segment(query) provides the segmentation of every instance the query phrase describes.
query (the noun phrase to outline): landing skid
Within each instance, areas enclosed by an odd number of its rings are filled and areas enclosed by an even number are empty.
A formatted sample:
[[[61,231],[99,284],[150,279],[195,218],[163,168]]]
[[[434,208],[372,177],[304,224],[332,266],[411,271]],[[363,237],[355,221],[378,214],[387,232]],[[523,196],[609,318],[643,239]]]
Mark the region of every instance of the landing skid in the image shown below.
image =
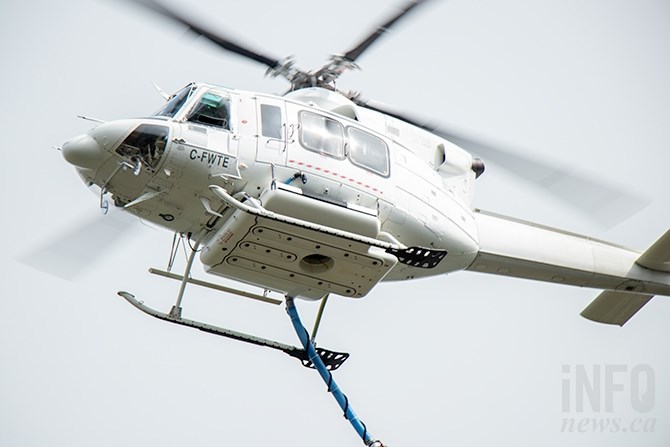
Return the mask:
[[[134,295],[120,290],[119,295],[139,310],[146,314],[164,321],[200,330],[209,333],[255,345],[269,348],[283,352],[300,360],[303,366],[317,370],[327,386],[327,391],[331,393],[344,412],[345,416],[367,447],[384,447],[381,442],[372,438],[365,425],[356,415],[350,405],[347,397],[336,384],[331,372],[339,368],[348,358],[350,354],[333,352],[322,348],[317,348],[301,322],[292,297],[286,296],[287,310],[297,335],[303,347],[301,348],[272,340],[180,317],[181,312],[168,314],[155,310],[136,299]]]
[[[260,296],[191,278],[190,273],[194,259],[206,230],[204,230],[197,238],[187,261],[186,270],[182,276],[153,269],[153,273],[173,279],[182,280],[176,302],[169,313],[159,312],[136,299],[134,295],[124,291],[117,292],[119,295],[143,313],[164,321],[196,329],[208,333],[255,345],[280,351],[300,360],[303,366],[316,370],[327,385],[328,392],[332,394],[345,416],[367,447],[383,447],[382,443],[371,436],[363,422],[358,418],[349,404],[348,398],[338,387],[331,372],[338,369],[348,358],[350,354],[335,352],[316,347],[315,338],[328,296],[328,293],[322,297],[322,302],[316,319],[311,337],[301,322],[293,297],[288,294],[285,296],[286,308],[302,347],[298,347],[197,321],[183,318],[181,304],[187,283],[191,283],[202,286],[237,294],[242,296],[279,305],[279,300],[274,300],[264,296]],[[423,266],[439,262],[439,256],[429,250],[411,248],[404,253],[413,262],[421,263]]]
[[[172,314],[168,314],[160,312],[146,305],[141,301],[137,300],[134,295],[124,291],[121,291],[117,294],[123,298],[135,307],[144,313],[161,320],[180,325],[193,328],[208,333],[236,340],[255,345],[269,348],[283,352],[301,361],[304,366],[309,368],[316,369],[313,361],[309,356],[305,349],[264,338],[188,319]],[[322,348],[315,348],[319,356],[329,371],[337,370],[349,357],[349,353],[341,353],[332,351]]]

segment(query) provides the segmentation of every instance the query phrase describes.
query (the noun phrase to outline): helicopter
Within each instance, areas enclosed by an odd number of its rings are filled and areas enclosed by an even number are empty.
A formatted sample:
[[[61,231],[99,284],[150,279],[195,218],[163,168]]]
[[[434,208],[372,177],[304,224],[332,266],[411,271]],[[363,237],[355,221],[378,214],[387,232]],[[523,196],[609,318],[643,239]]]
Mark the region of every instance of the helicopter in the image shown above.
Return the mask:
[[[333,83],[385,30],[422,2],[413,2],[372,34],[370,39],[315,71],[296,70],[292,60],[271,59],[208,31],[157,3],[144,1],[144,5],[183,24],[226,49],[266,65],[272,75],[288,78],[291,88],[284,97],[240,91],[203,83],[190,84],[168,98],[165,107],[146,119],[102,123],[88,133],[65,143],[61,149],[66,160],[75,166],[85,183],[100,187],[100,206],[107,210],[106,194],[110,194],[115,207],[186,237],[194,244],[177,301],[190,280],[189,269],[197,254],[208,272],[289,296],[324,301],[327,295],[363,298],[381,281],[407,280],[469,270],[606,290],[582,313],[586,318],[605,323],[623,325],[655,295],[669,295],[668,255],[670,239],[667,234],[645,252],[632,251],[613,244],[471,208],[474,188],[485,164],[454,144],[458,137],[351,94],[340,93]],[[165,319],[184,324],[178,302]]]

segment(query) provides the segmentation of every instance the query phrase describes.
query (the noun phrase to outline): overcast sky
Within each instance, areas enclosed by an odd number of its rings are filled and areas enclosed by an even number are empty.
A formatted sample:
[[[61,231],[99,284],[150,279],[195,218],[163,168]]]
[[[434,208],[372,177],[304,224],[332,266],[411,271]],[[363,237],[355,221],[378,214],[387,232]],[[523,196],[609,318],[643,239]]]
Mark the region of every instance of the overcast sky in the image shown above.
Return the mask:
[[[185,35],[184,30],[121,1],[7,1],[0,4],[0,41],[4,159],[0,165],[4,246],[1,257],[0,330],[0,446],[24,447],[233,445],[352,446],[361,444],[316,374],[285,355],[164,323],[141,314],[115,295],[126,289],[154,307],[168,311],[179,284],[147,274],[147,268],[166,266],[172,234],[138,224],[118,241],[96,240],[88,248],[105,256],[75,281],[66,281],[28,267],[15,259],[99,215],[97,201],[54,147],[94,125],[76,118],[78,114],[109,120],[147,115],[163,103],[152,82],[171,92],[192,81],[205,81],[242,89],[278,93],[286,88],[284,81],[264,78],[264,68]],[[380,286],[360,301],[336,297],[329,302],[318,344],[353,355],[335,375],[356,411],[374,436],[393,446],[440,445],[477,446],[670,446],[670,299],[655,298],[623,328],[595,324],[578,316],[599,291],[457,272],[446,277]],[[338,86],[460,128],[646,196],[652,204],[620,224],[607,229],[490,163],[477,185],[476,207],[583,233],[643,251],[669,228],[670,104],[670,3],[664,0],[470,0],[434,1],[411,16],[359,60],[364,71],[343,75]],[[295,55],[301,67],[320,66],[329,54],[346,50],[400,2],[343,0],[337,1],[173,1],[182,10],[276,57]],[[283,308],[190,287],[184,302],[184,316],[297,343]],[[580,384],[576,371],[586,371],[601,400],[613,391],[613,411],[566,407],[565,390],[573,397]],[[617,419],[628,429],[636,420],[655,421],[653,433],[601,432],[589,423]],[[652,408],[642,414],[632,402],[639,366],[655,375],[641,385],[655,396]],[[311,321],[317,304],[299,302],[305,320]],[[587,421],[581,430],[565,431],[564,420]],[[617,389],[605,386],[605,371],[614,369]]]

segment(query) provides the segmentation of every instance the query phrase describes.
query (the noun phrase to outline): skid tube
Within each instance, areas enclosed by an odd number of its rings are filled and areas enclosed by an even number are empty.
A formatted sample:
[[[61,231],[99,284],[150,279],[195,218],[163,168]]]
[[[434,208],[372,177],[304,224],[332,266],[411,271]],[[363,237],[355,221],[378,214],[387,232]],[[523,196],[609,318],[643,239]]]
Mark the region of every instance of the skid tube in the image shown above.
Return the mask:
[[[305,367],[316,369],[327,386],[327,391],[332,394],[345,416],[367,447],[385,447],[382,442],[372,438],[365,425],[358,417],[350,406],[347,396],[340,389],[333,377],[331,372],[340,367],[349,356],[349,354],[329,351],[325,349],[316,347],[307,330],[303,325],[292,297],[286,296],[286,309],[296,333],[302,345],[302,348],[236,331],[181,317],[181,312],[167,314],[156,310],[136,299],[134,295],[124,291],[118,291],[119,295],[136,308],[146,314],[161,320],[184,326],[194,328],[212,334],[240,341],[281,351],[300,360]]]
[[[137,300],[134,295],[121,290],[118,294],[136,308],[146,314],[161,320],[179,325],[193,328],[208,333],[255,345],[269,348],[283,352],[301,361],[304,367],[315,368],[312,361],[304,349],[272,340],[240,332],[193,320],[182,318],[180,314],[176,315],[172,313],[168,314],[158,311],[146,305],[141,301]],[[317,348],[318,354],[329,370],[335,370],[341,366],[348,358],[350,354],[330,351],[322,348]]]

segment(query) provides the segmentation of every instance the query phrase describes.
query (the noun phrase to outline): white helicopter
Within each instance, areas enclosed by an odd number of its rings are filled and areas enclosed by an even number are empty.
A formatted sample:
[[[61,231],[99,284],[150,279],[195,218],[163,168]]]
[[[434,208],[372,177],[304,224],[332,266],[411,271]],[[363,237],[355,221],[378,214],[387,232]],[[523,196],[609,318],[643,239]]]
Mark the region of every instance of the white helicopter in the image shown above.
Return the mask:
[[[363,298],[381,281],[398,281],[468,270],[605,290],[582,313],[587,319],[622,326],[655,295],[670,295],[670,231],[643,253],[579,235],[472,208],[476,180],[484,171],[484,163],[456,145],[472,143],[453,132],[431,126],[389,108],[336,89],[335,82],[392,25],[426,0],[412,1],[360,43],[314,72],[297,69],[291,59],[276,59],[251,50],[201,26],[153,0],[136,2],[184,25],[224,49],[266,65],[270,75],[285,77],[292,86],[285,96],[241,91],[204,83],[189,84],[173,95],[165,95],[166,105],[148,118],[106,122],[62,145],[63,157],[74,166],[86,184],[100,187],[100,206],[107,210],[109,194],[115,207],[188,238],[193,245],[184,274],[152,269],[153,273],[182,281],[175,304],[169,313],[157,312],[125,292],[119,292],[129,302],[154,317],[228,337],[281,350],[318,369],[366,444],[375,442],[331,385],[332,374],[349,355],[314,347],[321,311],[310,337],[295,314],[294,297],[322,301],[322,312],[328,295]],[[188,282],[275,303],[267,293],[255,294],[192,278],[190,272],[197,255],[207,272],[284,295],[303,347],[299,348],[182,318],[180,305]],[[479,155],[496,159],[493,150],[479,144]]]

